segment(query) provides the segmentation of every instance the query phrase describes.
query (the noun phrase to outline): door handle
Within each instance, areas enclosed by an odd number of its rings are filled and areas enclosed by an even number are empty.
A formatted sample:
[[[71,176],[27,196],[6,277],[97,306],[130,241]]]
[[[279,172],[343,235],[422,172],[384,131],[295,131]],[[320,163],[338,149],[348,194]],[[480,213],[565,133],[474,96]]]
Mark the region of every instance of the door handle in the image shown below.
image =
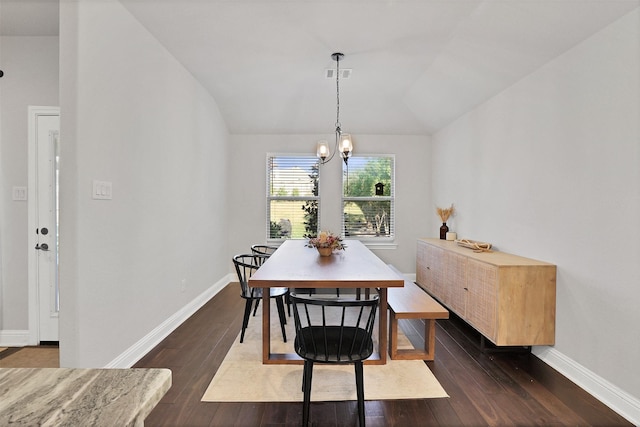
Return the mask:
[[[49,251],[49,249],[48,244],[44,243],[42,245],[38,244],[35,247],[36,250]]]

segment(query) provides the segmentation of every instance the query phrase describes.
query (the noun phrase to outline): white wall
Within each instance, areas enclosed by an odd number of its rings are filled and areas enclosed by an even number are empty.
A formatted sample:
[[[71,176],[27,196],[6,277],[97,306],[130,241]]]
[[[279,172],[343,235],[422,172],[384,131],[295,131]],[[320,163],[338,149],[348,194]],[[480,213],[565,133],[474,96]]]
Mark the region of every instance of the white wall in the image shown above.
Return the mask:
[[[433,136],[433,198],[438,205],[455,202],[458,212],[451,224],[461,237],[491,242],[501,250],[557,264],[557,325],[555,350],[630,395],[640,398],[640,375],[636,374],[640,342],[638,338],[640,287],[640,107],[640,17],[638,9],[588,39]]]
[[[373,249],[385,262],[392,263],[404,273],[415,273],[415,261],[416,241],[418,237],[435,236],[437,231],[428,229],[425,218],[434,211],[429,194],[430,168],[430,151],[429,138],[425,136],[371,135],[354,135],[354,154],[396,154],[396,249]],[[315,155],[316,142],[321,139],[331,139],[333,135],[232,135],[229,153],[230,189],[229,193],[230,249],[232,253],[247,252],[252,244],[264,243],[266,239],[266,153]],[[320,228],[339,232],[341,213],[341,158],[337,157],[321,167],[320,188],[321,205],[320,210]]]
[[[28,334],[28,297],[27,256],[29,248],[27,241],[27,201],[12,201],[12,190],[14,186],[26,187],[28,174],[27,167],[27,140],[28,118],[27,109],[29,105],[58,105],[58,37],[9,37],[0,37],[0,64],[5,74],[0,80],[0,342],[3,336],[9,340],[11,335],[20,335],[25,338]],[[12,344],[5,340],[5,344]]]
[[[225,203],[227,184],[226,162],[227,131],[215,102],[185,69],[115,0],[96,2],[61,2],[60,48],[61,54],[61,213],[60,266],[61,284],[60,349],[62,366],[85,367],[103,367],[228,274],[227,221]],[[113,200],[92,200],[92,180],[112,181]],[[181,290],[184,279],[187,289]]]

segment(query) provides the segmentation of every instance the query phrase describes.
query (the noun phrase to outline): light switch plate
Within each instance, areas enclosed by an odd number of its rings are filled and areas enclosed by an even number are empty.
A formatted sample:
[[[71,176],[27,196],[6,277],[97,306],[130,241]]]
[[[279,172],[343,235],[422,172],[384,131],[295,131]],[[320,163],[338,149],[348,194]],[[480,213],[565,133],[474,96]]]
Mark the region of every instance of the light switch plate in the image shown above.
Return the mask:
[[[27,199],[27,187],[22,187],[14,186],[13,188],[12,199],[15,201],[26,201]]]
[[[92,198],[99,200],[112,200],[112,182],[107,181],[103,181],[93,180],[93,187]]]

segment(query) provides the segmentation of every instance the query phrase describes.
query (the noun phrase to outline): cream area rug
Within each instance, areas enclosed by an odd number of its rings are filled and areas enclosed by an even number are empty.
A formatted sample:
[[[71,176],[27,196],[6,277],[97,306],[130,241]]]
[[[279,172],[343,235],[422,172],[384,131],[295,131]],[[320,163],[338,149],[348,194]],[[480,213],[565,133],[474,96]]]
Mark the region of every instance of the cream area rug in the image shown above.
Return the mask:
[[[216,402],[300,402],[304,399],[301,390],[303,365],[262,365],[261,318],[261,308],[258,313],[250,319],[243,343],[239,342],[240,334],[230,349],[203,396],[201,401]],[[387,365],[364,365],[365,400],[375,400],[436,398],[449,397],[423,361],[392,360],[388,359]],[[355,374],[353,365],[336,365],[314,364],[311,397],[311,401],[332,401],[357,400],[355,386]],[[293,341],[295,337],[293,317],[287,317],[287,343],[283,343],[276,307],[272,304],[271,344],[272,352],[293,352]],[[405,347],[411,347],[405,336],[399,337],[399,342],[403,338]]]

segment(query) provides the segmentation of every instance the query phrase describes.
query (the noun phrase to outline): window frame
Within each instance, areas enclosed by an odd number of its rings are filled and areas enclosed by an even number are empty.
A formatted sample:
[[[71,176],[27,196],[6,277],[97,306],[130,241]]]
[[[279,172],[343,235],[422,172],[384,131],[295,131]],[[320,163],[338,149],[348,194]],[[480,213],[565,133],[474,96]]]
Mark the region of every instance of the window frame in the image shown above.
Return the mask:
[[[347,239],[358,240],[367,245],[373,247],[380,243],[380,248],[395,243],[397,233],[395,209],[396,203],[396,194],[395,190],[396,184],[395,172],[396,168],[396,158],[395,154],[360,154],[356,155],[352,155],[349,161],[355,158],[386,158],[391,159],[390,196],[345,197],[345,179],[347,172],[348,165],[342,164],[341,197],[341,226],[342,234]],[[345,201],[355,201],[353,200],[370,201],[390,200],[390,235],[377,237],[373,236],[346,236],[345,211]]]
[[[292,238],[291,236],[282,238],[275,238],[271,237],[271,202],[275,200],[294,201],[299,201],[303,202],[311,200],[317,201],[318,209],[318,214],[317,222],[319,228],[319,222],[321,205],[320,194],[320,177],[321,173],[320,162],[318,158],[314,155],[295,153],[266,153],[266,166],[265,170],[266,176],[266,217],[266,228],[265,232],[266,236],[266,242],[272,244],[279,244],[286,240],[302,240],[306,238],[300,237]],[[272,185],[271,178],[271,163],[273,158],[297,158],[311,160],[318,164],[318,184],[317,195],[313,196],[293,196],[289,195],[285,196],[271,195],[271,189]],[[317,228],[316,233],[319,232]]]

